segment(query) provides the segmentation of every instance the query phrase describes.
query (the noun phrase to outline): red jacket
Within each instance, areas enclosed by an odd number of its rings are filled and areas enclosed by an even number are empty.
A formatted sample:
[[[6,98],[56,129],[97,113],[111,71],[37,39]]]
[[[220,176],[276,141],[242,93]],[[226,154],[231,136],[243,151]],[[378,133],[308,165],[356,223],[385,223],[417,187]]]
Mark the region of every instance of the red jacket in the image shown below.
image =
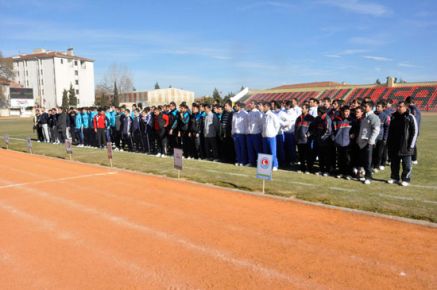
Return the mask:
[[[106,127],[106,116],[104,114],[102,115],[99,114],[95,116],[93,121],[94,127],[94,128],[101,129],[105,129]]]

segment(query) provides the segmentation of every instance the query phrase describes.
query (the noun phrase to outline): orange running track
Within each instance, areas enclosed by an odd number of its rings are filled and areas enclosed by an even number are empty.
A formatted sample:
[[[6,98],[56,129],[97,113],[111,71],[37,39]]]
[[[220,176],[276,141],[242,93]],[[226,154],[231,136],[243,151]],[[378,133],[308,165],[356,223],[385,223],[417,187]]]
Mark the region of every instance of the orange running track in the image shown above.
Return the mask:
[[[355,213],[252,195],[159,177],[138,174],[4,150],[0,150],[0,289],[430,289],[437,289],[437,229]]]

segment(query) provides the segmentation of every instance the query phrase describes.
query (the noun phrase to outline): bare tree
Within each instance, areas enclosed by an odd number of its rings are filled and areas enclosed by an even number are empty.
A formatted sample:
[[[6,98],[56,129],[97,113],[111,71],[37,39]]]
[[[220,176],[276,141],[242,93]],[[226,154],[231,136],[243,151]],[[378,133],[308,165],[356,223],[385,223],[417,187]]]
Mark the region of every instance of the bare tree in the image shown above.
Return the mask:
[[[114,90],[114,84],[116,83],[119,94],[132,91],[134,87],[132,74],[128,67],[124,65],[121,65],[113,63],[108,69],[103,77],[102,81],[97,87],[101,90],[108,94],[112,94]]]
[[[4,58],[1,51],[0,52],[0,82],[2,78],[4,82],[8,82],[9,80],[13,80],[15,76],[15,73],[13,69],[13,60],[10,58]],[[8,103],[7,97],[5,94],[4,90],[1,86],[0,89],[0,108],[4,108],[7,107]]]
[[[9,80],[13,80],[15,76],[15,73],[13,69],[13,60],[10,58],[4,58],[1,51],[0,52],[0,78],[3,78]]]

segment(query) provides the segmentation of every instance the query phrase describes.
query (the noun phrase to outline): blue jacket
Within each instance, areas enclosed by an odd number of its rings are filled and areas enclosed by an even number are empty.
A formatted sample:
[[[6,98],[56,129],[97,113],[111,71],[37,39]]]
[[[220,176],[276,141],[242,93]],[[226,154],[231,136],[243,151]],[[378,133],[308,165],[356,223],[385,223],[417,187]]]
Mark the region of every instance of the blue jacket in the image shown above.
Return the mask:
[[[77,113],[75,116],[75,128],[77,129],[81,129],[83,126],[82,116],[81,113]]]
[[[345,119],[344,120],[341,116],[337,116],[333,121],[334,141],[335,144],[340,147],[345,147],[349,146],[351,142],[350,133],[352,126],[352,122],[349,118]]]
[[[314,122],[314,118],[312,115],[308,114],[304,116],[300,115],[296,120],[295,127],[295,139],[297,144],[307,144],[309,135],[309,129],[313,122]]]
[[[94,117],[98,114],[97,111],[92,111],[91,113],[90,111],[89,117],[90,115],[89,120],[89,125],[90,123],[89,127],[91,128],[94,128],[94,122],[93,124]]]
[[[90,124],[89,117],[88,113],[82,113],[82,118],[83,128],[87,129],[88,127],[89,129],[89,122]]]

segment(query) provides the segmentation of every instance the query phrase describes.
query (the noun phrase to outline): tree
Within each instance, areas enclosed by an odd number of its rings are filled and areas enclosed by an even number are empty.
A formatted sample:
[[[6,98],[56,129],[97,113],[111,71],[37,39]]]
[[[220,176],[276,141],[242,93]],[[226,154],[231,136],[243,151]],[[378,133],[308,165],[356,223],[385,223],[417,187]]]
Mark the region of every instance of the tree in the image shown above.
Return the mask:
[[[15,75],[13,68],[13,60],[10,58],[4,58],[1,51],[0,52],[0,80],[3,79],[7,82],[14,79]],[[8,105],[8,101],[4,89],[0,88],[0,108],[6,108]]]
[[[229,100],[236,95],[232,92],[228,93],[223,99],[223,102],[225,102]]]
[[[3,78],[9,80],[13,80],[15,76],[15,73],[13,67],[13,60],[10,58],[4,58],[2,53],[0,50],[0,78]]]
[[[116,107],[119,107],[119,96],[117,87],[117,83],[115,81],[114,86],[114,90],[112,102],[112,105]]]
[[[213,99],[219,101],[219,102],[221,101],[221,97],[219,92],[216,87],[213,92],[212,97]]]
[[[381,85],[381,82],[379,78],[378,78],[375,83],[375,84],[380,85]]]
[[[133,91],[134,86],[133,83],[133,79],[132,74],[128,68],[128,67],[116,64],[112,64],[107,70],[103,77],[101,82],[96,86],[96,91],[97,89],[101,92],[103,92],[108,95],[113,93],[114,89],[114,85],[116,82],[118,91],[120,95],[124,93]]]
[[[62,103],[62,108],[66,110],[67,108],[68,110],[69,105],[69,101],[68,92],[65,88],[63,92]]]
[[[160,87],[158,83],[159,82],[156,82],[154,87],[155,91],[156,89],[160,89]]]
[[[70,84],[70,88],[68,92],[69,98],[69,105],[75,107],[77,106],[78,101],[76,96],[75,89],[74,89],[72,84]]]
[[[244,90],[245,88],[246,87],[242,86],[241,85],[240,92]]]

